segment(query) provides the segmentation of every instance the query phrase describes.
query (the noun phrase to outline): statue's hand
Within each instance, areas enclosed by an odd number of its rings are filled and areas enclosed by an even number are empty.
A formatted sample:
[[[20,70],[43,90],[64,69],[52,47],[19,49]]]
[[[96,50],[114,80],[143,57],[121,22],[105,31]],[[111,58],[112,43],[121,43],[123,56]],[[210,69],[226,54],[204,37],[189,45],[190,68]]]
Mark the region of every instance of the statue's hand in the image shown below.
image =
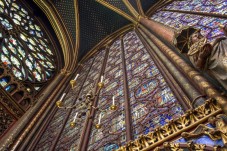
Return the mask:
[[[208,43],[204,45],[201,50],[199,54],[199,57],[203,59],[205,59],[210,56],[212,49],[213,48],[211,44]]]

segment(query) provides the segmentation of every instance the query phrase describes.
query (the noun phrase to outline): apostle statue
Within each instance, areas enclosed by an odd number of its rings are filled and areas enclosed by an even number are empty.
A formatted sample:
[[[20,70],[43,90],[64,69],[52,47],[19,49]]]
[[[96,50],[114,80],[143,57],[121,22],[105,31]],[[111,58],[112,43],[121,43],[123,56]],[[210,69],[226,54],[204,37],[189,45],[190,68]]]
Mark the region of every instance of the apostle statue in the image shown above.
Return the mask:
[[[189,39],[188,43],[189,47],[189,52],[188,50],[187,54],[194,67],[200,70],[206,71],[209,74],[214,78],[218,80],[223,87],[227,90],[227,38],[225,37],[219,38],[214,41],[210,43],[207,43],[207,38],[201,35],[200,30],[198,30],[192,34]],[[224,26],[222,25],[219,26],[223,29],[223,31],[226,37],[227,35],[227,25]]]

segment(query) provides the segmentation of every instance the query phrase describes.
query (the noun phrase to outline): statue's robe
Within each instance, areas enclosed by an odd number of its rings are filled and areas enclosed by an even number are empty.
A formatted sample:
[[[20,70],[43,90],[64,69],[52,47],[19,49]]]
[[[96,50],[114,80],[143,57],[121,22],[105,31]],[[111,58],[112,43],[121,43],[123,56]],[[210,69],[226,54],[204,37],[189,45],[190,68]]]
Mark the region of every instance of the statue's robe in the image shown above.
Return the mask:
[[[227,38],[223,37],[216,40],[212,43],[211,44],[211,53],[209,57],[208,57],[206,61],[206,65],[202,69],[203,70],[207,72],[214,78],[218,80],[223,87],[227,90]],[[197,63],[199,59],[200,54],[202,51],[202,50],[207,43],[206,42],[206,38],[201,38],[198,42],[194,43],[190,48],[187,55],[194,66],[195,68],[200,69],[197,65]]]
[[[207,68],[206,70],[221,83],[223,87],[227,90],[227,38],[219,38],[221,39],[217,39],[213,45],[213,50],[212,48],[211,54],[207,61]]]

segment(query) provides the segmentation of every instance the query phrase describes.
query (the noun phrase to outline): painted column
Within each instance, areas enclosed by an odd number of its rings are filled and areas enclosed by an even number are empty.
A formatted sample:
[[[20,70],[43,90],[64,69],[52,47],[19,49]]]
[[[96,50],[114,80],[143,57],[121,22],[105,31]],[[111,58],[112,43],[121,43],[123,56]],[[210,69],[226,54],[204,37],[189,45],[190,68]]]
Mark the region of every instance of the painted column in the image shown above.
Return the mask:
[[[171,64],[172,63],[168,60],[167,59],[163,60],[159,58],[156,51],[159,51],[160,54],[161,52],[158,49],[154,50],[156,48],[152,48],[147,41],[149,41],[149,39],[146,39],[146,38],[143,34],[138,31],[138,29],[135,29],[136,32],[141,41],[147,50],[147,51],[150,55],[153,60],[157,66],[159,70],[168,84],[171,89],[184,110],[185,111],[192,108],[192,104],[190,100],[189,101],[189,96],[187,96],[187,92],[186,94],[181,87],[182,86],[180,82],[179,84],[176,79],[173,78],[175,77],[174,74],[176,73],[172,73],[169,69],[168,71],[169,68],[165,66],[165,63],[167,63]],[[186,84],[189,81],[185,81]]]
[[[154,33],[161,38],[164,39],[170,43],[173,43],[174,41],[175,34],[175,30],[171,28],[157,22],[153,20],[146,18],[140,16],[138,20],[138,22]]]
[[[174,46],[170,44],[170,45],[165,44],[164,42],[159,39],[146,28],[142,25],[139,25],[139,30],[142,32],[140,33],[145,33],[144,36],[146,34],[146,39],[148,39],[153,42],[154,46],[156,47],[163,52],[165,56],[183,73],[185,78],[187,78],[193,83],[196,88],[203,92],[201,93],[206,95],[211,98],[215,98],[222,107],[227,111],[227,106],[226,101],[227,101],[226,97],[222,96],[209,82],[203,76],[187,63],[174,51],[175,47]],[[190,87],[187,91],[190,93],[191,93]],[[149,27],[152,28],[154,27]]]

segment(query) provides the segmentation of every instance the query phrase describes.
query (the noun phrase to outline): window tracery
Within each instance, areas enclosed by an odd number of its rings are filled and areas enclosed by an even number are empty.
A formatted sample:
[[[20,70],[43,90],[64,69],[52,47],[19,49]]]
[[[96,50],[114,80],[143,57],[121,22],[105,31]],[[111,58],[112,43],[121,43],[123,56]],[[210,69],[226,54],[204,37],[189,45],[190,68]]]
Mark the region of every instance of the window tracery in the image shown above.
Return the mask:
[[[55,71],[56,65],[55,54],[54,56],[52,45],[50,41],[44,31],[35,18],[18,2],[14,0],[4,0],[0,2],[0,13],[1,11],[0,20],[0,43],[1,41],[0,50],[0,59],[7,67],[11,69],[16,78],[28,84],[27,86],[34,91],[40,90],[42,83],[48,81],[53,75]]]
[[[92,126],[91,135],[89,143],[89,150],[106,150],[111,148],[115,148],[125,143],[126,142],[125,121],[125,115],[124,111],[125,109],[124,104],[123,79],[122,66],[121,45],[121,41],[122,40],[118,39],[110,46],[107,61],[105,68],[104,77],[104,83],[105,87],[101,91],[99,97],[98,105],[101,110],[107,110],[107,114],[102,119],[102,125],[103,129],[96,129],[94,125]],[[109,107],[112,103],[112,98],[114,95],[116,102],[119,106],[119,107],[117,112],[110,111]],[[98,118],[101,113],[97,110],[95,117],[94,123],[98,122]]]
[[[132,120],[133,134],[135,139],[141,134],[146,134],[154,129],[155,127],[163,125],[168,121],[183,114],[184,112],[181,106],[175,97],[173,93],[166,82],[153,61],[149,55],[146,49],[141,42],[137,36],[135,32],[129,32],[123,38],[125,50],[126,62],[127,74],[128,80],[129,86],[128,84],[129,91]],[[139,55],[139,57],[135,60],[133,59]],[[132,68],[131,65],[134,62],[135,64]]]
[[[141,134],[146,134],[154,129],[155,127],[166,124],[166,122],[184,113],[183,109],[178,101],[162,75],[146,49],[134,31],[129,31],[123,38],[123,46],[120,37],[110,45],[109,51],[100,49],[98,54],[94,55],[95,59],[88,74],[88,76],[81,86],[81,92],[73,97],[84,97],[80,95],[86,94],[92,84],[98,83],[98,79],[101,73],[101,68],[103,68],[104,82],[104,86],[99,94],[97,107],[102,110],[108,110],[102,120],[102,129],[96,129],[95,125],[98,121],[100,110],[96,110],[95,114],[92,117],[92,122],[91,131],[89,137],[88,150],[109,150],[118,148],[126,143],[126,114],[125,101],[129,101],[130,105],[131,114],[130,118],[132,119],[130,127],[131,127],[133,134],[133,139],[135,139]],[[70,121],[78,111],[77,109],[73,109],[67,120],[66,125],[61,125],[61,128],[64,127],[60,137],[55,148],[57,150],[62,150],[70,148],[72,150],[77,150],[81,141],[79,140],[83,139],[82,132],[87,131],[86,118],[82,117],[80,122],[76,122],[75,128],[70,128]],[[56,134],[52,129],[58,125],[58,120],[54,118],[49,125],[48,129],[40,140],[36,147],[40,149],[48,149]],[[112,103],[112,96],[115,96],[116,102],[118,109],[116,112],[111,112],[109,108]],[[128,80],[125,88],[129,90],[129,100],[125,100],[125,94],[127,93],[124,87],[125,73]],[[58,116],[66,118],[66,115],[58,111],[54,117]],[[81,72],[79,77],[84,77],[84,74],[88,72],[84,68]],[[47,148],[42,148],[46,142],[50,143],[44,146]],[[126,63],[125,68],[123,62],[124,60]],[[105,59],[105,52],[108,52]],[[106,58],[106,64],[103,62]],[[78,100],[75,104],[80,103]]]

